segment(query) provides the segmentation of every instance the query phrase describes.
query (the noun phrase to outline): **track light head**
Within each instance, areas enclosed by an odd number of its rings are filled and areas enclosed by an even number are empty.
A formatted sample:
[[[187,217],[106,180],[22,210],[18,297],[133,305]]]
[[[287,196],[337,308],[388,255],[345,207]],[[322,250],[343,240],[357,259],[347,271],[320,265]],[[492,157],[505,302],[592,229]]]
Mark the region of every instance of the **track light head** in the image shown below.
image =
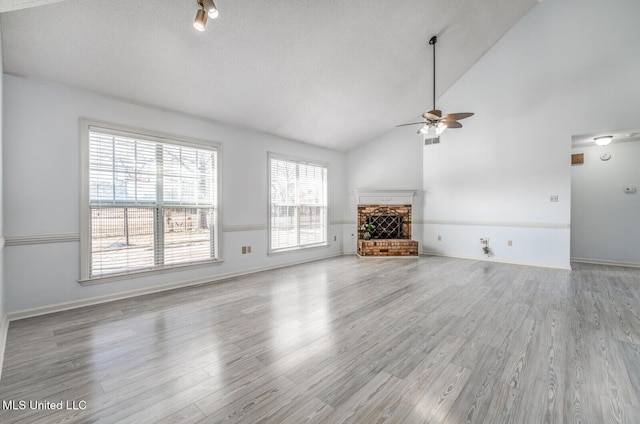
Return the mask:
[[[207,19],[207,15],[204,10],[205,9],[201,8],[197,12],[194,22],[194,28],[199,31],[204,31],[206,25]]]
[[[209,18],[214,19],[218,17],[219,13],[219,12],[213,0],[202,0],[202,5],[204,9],[207,13]]]

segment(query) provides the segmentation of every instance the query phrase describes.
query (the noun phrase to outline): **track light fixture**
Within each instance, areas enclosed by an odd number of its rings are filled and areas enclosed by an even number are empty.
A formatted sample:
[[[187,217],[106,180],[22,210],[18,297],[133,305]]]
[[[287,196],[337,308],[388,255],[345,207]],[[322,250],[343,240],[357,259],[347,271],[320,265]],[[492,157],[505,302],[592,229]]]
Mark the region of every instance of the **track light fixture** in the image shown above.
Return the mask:
[[[214,19],[218,17],[219,13],[219,12],[213,0],[204,0],[201,2],[204,9],[207,13],[210,19]]]
[[[199,31],[204,31],[206,25],[207,19],[207,15],[202,7],[197,12],[196,17],[193,24],[195,29]]]
[[[219,12],[213,0],[197,0],[199,8],[197,12],[196,17],[193,24],[195,28],[199,31],[204,31],[208,17],[212,19],[218,18]]]

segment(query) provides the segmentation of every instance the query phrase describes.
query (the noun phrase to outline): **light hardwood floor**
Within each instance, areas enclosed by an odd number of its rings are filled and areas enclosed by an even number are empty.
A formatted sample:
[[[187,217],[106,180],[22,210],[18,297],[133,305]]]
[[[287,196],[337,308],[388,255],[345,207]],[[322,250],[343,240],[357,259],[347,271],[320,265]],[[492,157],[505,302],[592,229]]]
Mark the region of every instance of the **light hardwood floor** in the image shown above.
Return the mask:
[[[0,390],[2,423],[98,422],[153,423],[233,422],[304,423],[467,423],[640,423],[640,269],[575,264],[574,272],[449,258],[387,259],[346,256],[232,279],[224,282],[151,295],[13,322],[10,326]],[[15,401],[66,402],[85,409],[55,411],[7,409],[11,400]]]

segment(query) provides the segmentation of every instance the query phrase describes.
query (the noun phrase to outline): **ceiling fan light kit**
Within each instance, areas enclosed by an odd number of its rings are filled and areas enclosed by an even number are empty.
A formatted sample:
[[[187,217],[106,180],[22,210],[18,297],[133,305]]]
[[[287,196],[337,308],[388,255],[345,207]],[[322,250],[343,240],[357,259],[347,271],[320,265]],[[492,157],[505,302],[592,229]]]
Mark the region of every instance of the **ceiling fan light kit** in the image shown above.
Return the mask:
[[[607,135],[609,136],[603,136],[595,137],[594,140],[595,143],[600,146],[605,146],[611,143],[613,136]]]
[[[422,126],[417,133],[425,136],[425,138],[433,138],[438,137],[448,128],[461,128],[463,125],[456,121],[475,115],[472,113],[458,113],[443,115],[441,110],[437,110],[435,105],[436,91],[436,80],[435,76],[436,70],[436,63],[435,46],[437,42],[437,36],[433,36],[429,41],[429,44],[433,46],[433,109],[422,114],[425,121],[398,125],[397,127],[412,125],[422,125]]]

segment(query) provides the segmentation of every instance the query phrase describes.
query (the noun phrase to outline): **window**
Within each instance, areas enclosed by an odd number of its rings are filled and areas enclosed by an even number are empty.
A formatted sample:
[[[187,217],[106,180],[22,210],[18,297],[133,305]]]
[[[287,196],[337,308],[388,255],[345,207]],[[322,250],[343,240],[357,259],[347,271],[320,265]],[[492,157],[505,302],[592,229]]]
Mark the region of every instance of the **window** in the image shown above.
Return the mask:
[[[269,251],[273,252],[318,246],[327,245],[328,217],[328,174],[327,165],[292,159],[270,154],[269,159],[270,200],[269,217]]]
[[[218,186],[218,152],[215,146],[207,146],[151,135],[143,135],[125,130],[87,123],[84,127],[85,135],[83,209],[82,260],[81,279],[85,280],[126,273],[158,269],[218,259],[217,235],[218,229],[217,208]]]

